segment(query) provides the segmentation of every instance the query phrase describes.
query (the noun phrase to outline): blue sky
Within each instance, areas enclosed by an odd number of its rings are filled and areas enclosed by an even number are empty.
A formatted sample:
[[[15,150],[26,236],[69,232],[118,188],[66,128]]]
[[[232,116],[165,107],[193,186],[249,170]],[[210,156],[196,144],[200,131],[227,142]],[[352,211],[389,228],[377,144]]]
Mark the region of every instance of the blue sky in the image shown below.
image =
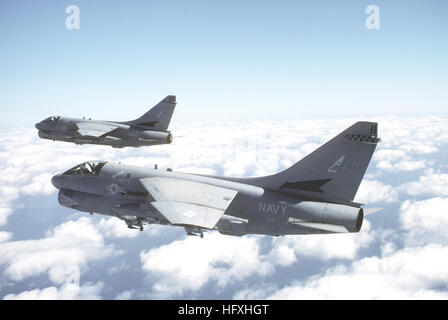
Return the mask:
[[[0,5],[0,127],[28,126],[51,114],[86,116],[99,119],[124,120],[135,118],[168,94],[177,94],[179,105],[174,119],[187,120],[194,118],[251,118],[255,115],[267,118],[284,118],[308,115],[368,113],[419,113],[444,112],[446,108],[448,75],[448,22],[445,15],[448,5],[445,1],[386,1],[123,1],[2,1]],[[368,30],[365,26],[366,6],[376,4],[380,10],[380,30]],[[80,10],[80,30],[66,29],[66,6],[76,4]]]

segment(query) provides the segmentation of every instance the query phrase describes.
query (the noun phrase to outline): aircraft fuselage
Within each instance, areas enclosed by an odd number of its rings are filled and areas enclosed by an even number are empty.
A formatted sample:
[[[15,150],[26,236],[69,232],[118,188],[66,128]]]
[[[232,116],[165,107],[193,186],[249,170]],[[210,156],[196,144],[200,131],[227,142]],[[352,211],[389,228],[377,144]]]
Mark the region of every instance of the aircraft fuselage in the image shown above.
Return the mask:
[[[339,232],[356,232],[360,230],[363,217],[362,209],[356,207],[338,204],[315,201],[276,190],[267,190],[261,187],[241,182],[242,178],[235,182],[230,178],[219,179],[215,177],[176,172],[169,170],[137,167],[113,163],[98,162],[91,171],[73,168],[65,173],[54,176],[52,180],[53,185],[60,189],[58,198],[61,205],[77,210],[93,213],[93,212],[118,217],[124,220],[131,226],[133,221],[140,221],[140,226],[144,223],[172,224],[150,203],[156,201],[140,181],[145,178],[165,178],[202,183],[213,186],[232,189],[238,192],[215,227],[221,233],[231,235],[259,234],[276,235],[328,233]],[[195,226],[181,225],[187,229]]]
[[[163,131],[155,131],[143,126],[131,126],[127,124],[115,122],[83,119],[63,117],[58,117],[57,121],[43,121],[36,124],[38,130],[38,136],[44,139],[75,143],[76,144],[86,144],[107,145],[116,148],[120,148],[128,146],[134,147],[158,145],[163,144],[168,144],[172,142],[172,133]],[[95,129],[112,128],[112,130],[103,134],[97,134],[98,131],[90,130],[80,131],[79,128],[84,126]]]

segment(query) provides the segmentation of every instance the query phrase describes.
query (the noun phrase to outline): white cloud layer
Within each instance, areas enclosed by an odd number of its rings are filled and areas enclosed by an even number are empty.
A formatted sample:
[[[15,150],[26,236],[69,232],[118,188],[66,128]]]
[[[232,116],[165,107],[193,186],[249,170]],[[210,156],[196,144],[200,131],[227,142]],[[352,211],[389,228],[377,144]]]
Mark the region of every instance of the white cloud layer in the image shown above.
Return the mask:
[[[406,183],[400,186],[400,189],[405,192],[412,196],[419,195],[444,196],[448,196],[448,174],[437,171],[437,172],[432,168],[425,171],[425,175],[420,176],[418,181],[414,181]]]
[[[5,300],[76,300],[85,300],[102,299],[100,294],[104,286],[104,283],[94,284],[88,284],[81,286],[71,283],[67,283],[58,288],[53,286],[48,288],[31,290],[22,292],[18,294],[9,294],[4,297]]]
[[[140,254],[143,269],[153,274],[157,279],[153,287],[155,297],[164,298],[178,296],[187,290],[198,290],[206,283],[210,281],[216,281],[219,287],[223,287],[232,282],[243,279],[253,274],[266,275],[273,272],[273,263],[260,254],[260,247],[255,237],[244,237],[240,238],[223,236],[218,233],[209,233],[204,240],[196,237],[188,237],[183,240],[178,240],[155,249],[144,251]],[[287,252],[283,261],[291,259]]]
[[[272,299],[448,299],[448,270],[445,265],[448,260],[448,248],[440,245],[431,244],[424,247],[408,248],[394,252],[382,257],[372,257],[364,258],[354,262],[349,266],[339,265],[327,271],[324,275],[312,277],[305,281],[296,283],[274,292],[266,292],[265,298]],[[245,297],[240,293],[239,298]]]
[[[94,261],[105,257],[111,255],[113,251],[111,246],[104,243],[103,237],[93,225],[88,218],[81,218],[76,221],[70,221],[62,224],[54,229],[52,233],[47,237],[39,240],[32,240],[14,241],[3,243],[0,247],[0,265],[6,265],[3,275],[14,281],[22,281],[30,277],[46,273],[48,273],[49,279],[56,284],[63,284],[78,274],[80,269],[86,268],[89,261]]]
[[[407,241],[411,243],[425,243],[436,242],[448,245],[448,198],[438,197],[420,201],[416,201],[406,200],[402,205],[400,209],[400,219],[402,226],[407,232]]]
[[[398,191],[393,187],[389,185],[382,184],[381,182],[374,180],[364,179],[361,183],[356,195],[354,201],[365,204],[372,204],[382,202],[390,203],[398,201]]]
[[[50,183],[52,175],[86,160],[101,159],[151,167],[157,162],[160,168],[170,167],[177,171],[236,176],[257,176],[271,174],[286,168],[359,119],[308,119],[276,121],[188,123],[172,127],[178,138],[169,146],[122,150],[96,146],[81,146],[38,139],[35,130],[16,129],[0,134],[0,260],[2,280],[11,283],[30,281],[37,276],[48,276],[49,284],[37,289],[5,294],[7,299],[100,299],[107,277],[123,274],[124,279],[129,270],[140,270],[145,280],[141,288],[121,287],[111,294],[111,298],[124,299],[146,296],[158,298],[187,297],[209,297],[207,290],[213,290],[212,294],[231,287],[236,289],[229,297],[244,298],[266,298],[317,299],[436,298],[446,299],[448,275],[443,267],[447,260],[447,227],[448,167],[442,155],[448,144],[448,117],[401,117],[387,116],[362,118],[379,122],[379,133],[382,139],[372,159],[367,177],[362,182],[355,201],[384,207],[389,220],[382,221],[385,231],[374,218],[365,221],[361,232],[357,234],[298,236],[275,238],[248,236],[237,238],[223,236],[217,233],[206,233],[204,240],[193,237],[179,238],[179,233],[167,234],[162,227],[149,227],[142,233],[127,229],[123,221],[113,218],[86,217],[63,223],[52,230],[43,239],[14,240],[15,230],[9,229],[8,221],[18,207],[28,205],[21,200],[26,197],[54,195],[57,190]],[[164,238],[164,245],[150,249],[140,246],[127,245],[128,255],[140,258],[111,265],[96,282],[79,284],[79,279],[90,272],[93,262],[115,257],[125,251],[116,244],[120,240],[135,244],[142,242],[140,234]],[[300,266],[306,270],[308,261],[330,265],[327,271],[315,270],[310,277],[292,278],[287,286],[279,287],[275,280],[283,275],[278,274]],[[268,278],[270,283],[266,285],[263,280]],[[56,201],[53,208],[60,207]]]
[[[136,230],[127,228],[125,222],[115,217],[105,218],[100,219],[100,221],[96,223],[96,227],[101,233],[104,237],[111,238],[134,238],[140,234]]]
[[[377,168],[387,171],[413,171],[423,169],[427,166],[427,161],[419,159],[420,160],[412,160],[412,157],[408,155],[409,153],[399,149],[381,149],[375,152],[374,158],[377,162]]]
[[[7,241],[11,238],[11,234],[10,232],[0,231],[0,243],[3,242]]]
[[[217,233],[207,234],[205,239],[191,237],[173,242],[156,249],[141,252],[141,258],[143,269],[157,279],[153,287],[154,297],[163,298],[180,296],[186,291],[198,291],[206,282],[215,281],[220,288],[253,275],[264,276],[274,273],[277,266],[286,267],[298,262],[298,256],[312,257],[324,260],[337,258],[342,259],[354,259],[359,249],[367,246],[374,238],[369,234],[370,226],[369,222],[365,221],[363,231],[357,234],[320,235],[304,236],[287,236],[273,240],[271,250],[266,254],[261,254],[259,244],[256,237],[245,237],[237,238],[223,236]]]
[[[358,250],[367,246],[373,241],[373,237],[370,232],[371,227],[368,220],[364,220],[362,229],[359,233],[347,234],[310,235],[286,236],[281,238],[277,238],[273,240],[274,249],[285,246],[294,250],[295,255],[300,256],[312,257],[323,260],[334,259],[356,259]]]

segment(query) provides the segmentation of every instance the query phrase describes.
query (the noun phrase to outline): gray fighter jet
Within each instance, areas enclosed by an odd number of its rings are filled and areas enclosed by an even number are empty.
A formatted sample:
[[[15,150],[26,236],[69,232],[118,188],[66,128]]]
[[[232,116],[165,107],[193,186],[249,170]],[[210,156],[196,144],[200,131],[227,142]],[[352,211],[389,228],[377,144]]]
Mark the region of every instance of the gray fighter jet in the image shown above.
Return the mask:
[[[358,122],[347,129],[289,168],[281,172],[270,176],[247,178],[234,178],[176,172],[170,169],[144,168],[103,161],[94,161],[86,162],[52,178],[53,185],[60,190],[58,198],[60,204],[77,210],[114,216],[124,220],[129,228],[143,228],[144,224],[160,224],[184,227],[189,235],[198,235],[202,237],[204,231],[217,230],[222,234],[238,236],[249,234],[283,235],[300,234],[343,233],[360,231],[364,215],[362,204],[353,202],[354,198],[377,144],[380,140],[377,136],[377,123],[367,122]]]
[[[132,121],[122,122],[106,121],[55,116],[49,117],[34,126],[39,130],[38,134],[40,138],[76,143],[77,144],[91,144],[108,145],[116,148],[120,148],[128,146],[135,147],[165,144],[170,144],[173,138],[172,134],[167,130],[176,104],[176,96],[168,96],[138,119]]]

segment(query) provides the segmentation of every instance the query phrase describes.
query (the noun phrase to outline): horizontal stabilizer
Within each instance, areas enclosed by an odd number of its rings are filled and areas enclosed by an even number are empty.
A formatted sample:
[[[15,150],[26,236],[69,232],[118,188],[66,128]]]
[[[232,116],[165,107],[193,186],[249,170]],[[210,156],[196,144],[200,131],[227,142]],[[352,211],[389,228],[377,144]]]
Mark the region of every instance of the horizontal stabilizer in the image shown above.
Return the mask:
[[[209,229],[213,229],[225,211],[188,203],[172,202],[153,202],[151,203],[172,225],[190,225]]]

